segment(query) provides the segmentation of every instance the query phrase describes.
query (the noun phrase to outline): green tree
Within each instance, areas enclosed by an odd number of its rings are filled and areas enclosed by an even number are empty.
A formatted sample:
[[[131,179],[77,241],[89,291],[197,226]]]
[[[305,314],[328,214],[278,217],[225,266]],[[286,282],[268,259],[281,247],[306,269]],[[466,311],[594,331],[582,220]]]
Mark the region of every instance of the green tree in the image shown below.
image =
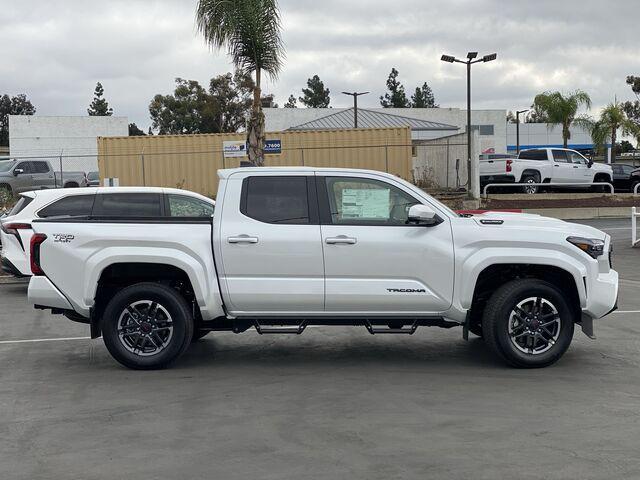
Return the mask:
[[[302,89],[303,96],[298,100],[308,108],[327,108],[330,103],[330,91],[328,88],[324,89],[324,84],[321,80],[317,74],[307,80],[307,88]]]
[[[153,128],[161,134],[184,134],[236,132],[244,127],[251,107],[254,84],[250,76],[237,72],[233,75],[229,73],[212,78],[209,83],[208,92],[198,81],[176,78],[176,87],[172,95],[156,95],[150,103],[149,110]]]
[[[534,100],[534,110],[537,109],[546,116],[546,123],[551,124],[561,124],[562,128],[563,142],[565,149],[571,136],[570,128],[573,124],[590,128],[591,122],[587,116],[578,116],[577,113],[581,106],[585,106],[588,110],[591,106],[591,100],[588,94],[580,90],[577,90],[564,96],[561,92],[545,92],[537,95]]]
[[[529,111],[526,115],[524,121],[526,123],[549,123],[547,114],[541,110],[540,106],[532,104]]]
[[[615,147],[616,144],[618,131],[621,130],[623,135],[631,135],[636,138],[640,137],[640,130],[637,125],[626,116],[623,106],[617,101],[606,106],[601,112],[599,119],[591,124],[591,136],[597,151],[603,152],[608,142]]]
[[[626,114],[628,118],[639,126],[640,126],[640,76],[627,76],[626,83],[631,86],[632,91],[636,96],[636,101],[627,101],[622,103],[622,107]]]
[[[113,110],[109,106],[108,102],[103,98],[104,90],[102,85],[99,81],[95,87],[93,100],[87,110],[88,116],[110,116],[113,114]]]
[[[416,108],[437,108],[440,106],[435,103],[435,98],[432,90],[426,82],[421,86],[423,87],[416,88],[414,93],[411,98],[411,107]]]
[[[297,101],[294,95],[290,95],[287,102],[284,104],[284,108],[297,108]]]
[[[129,123],[128,129],[129,133],[129,136],[144,136],[146,135],[143,130],[140,129],[136,124],[137,123]]]
[[[35,115],[36,109],[33,105],[27,98],[25,94],[21,94],[11,97],[7,94],[0,96],[0,146],[9,146],[9,115]]]
[[[507,124],[508,123],[517,123],[517,120],[515,114],[512,112],[514,111],[508,111],[506,117]]]
[[[214,114],[216,119],[213,128],[215,132],[229,133],[238,131],[245,127],[247,118],[249,114],[252,102],[252,94],[255,85],[251,77],[238,71],[233,74],[229,73],[211,79],[209,89],[209,94],[212,98],[214,108],[216,109]]]
[[[399,73],[394,67],[388,77],[386,84],[388,92],[385,95],[380,97],[380,103],[383,108],[405,108],[410,106],[410,102],[407,98],[404,87],[397,79]]]
[[[281,22],[277,0],[247,0],[239,1],[217,0],[199,0],[196,15],[196,25],[208,44],[217,49],[226,48],[237,70],[249,75],[255,73],[255,82],[251,112],[247,127],[248,154],[251,164],[262,166],[264,162],[265,125],[261,102],[262,71],[275,80],[281,70],[284,54],[284,47],[281,37]]]

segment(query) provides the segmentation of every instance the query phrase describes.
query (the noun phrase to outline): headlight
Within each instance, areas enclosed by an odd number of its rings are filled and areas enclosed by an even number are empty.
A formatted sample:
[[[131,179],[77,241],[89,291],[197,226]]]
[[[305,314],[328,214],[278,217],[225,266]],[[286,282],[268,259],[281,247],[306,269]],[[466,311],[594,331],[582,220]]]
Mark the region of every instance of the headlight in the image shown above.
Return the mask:
[[[568,237],[567,241],[571,243],[588,254],[593,258],[596,259],[601,256],[604,252],[605,241],[600,239],[594,239],[578,237]]]

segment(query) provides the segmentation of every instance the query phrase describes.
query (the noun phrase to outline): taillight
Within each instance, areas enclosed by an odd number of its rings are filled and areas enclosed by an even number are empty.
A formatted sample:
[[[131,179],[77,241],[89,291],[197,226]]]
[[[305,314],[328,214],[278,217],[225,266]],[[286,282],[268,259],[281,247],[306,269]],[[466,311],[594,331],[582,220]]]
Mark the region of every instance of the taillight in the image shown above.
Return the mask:
[[[37,276],[41,276],[45,275],[40,265],[40,249],[41,245],[48,237],[44,234],[35,233],[31,238],[30,245],[30,264],[31,270],[33,275]]]
[[[1,228],[4,233],[14,235],[18,235],[18,230],[22,230],[31,229],[31,225],[30,224],[22,223],[4,223],[6,224],[2,224]]]
[[[512,166],[513,160],[506,160],[506,172],[512,172]]]

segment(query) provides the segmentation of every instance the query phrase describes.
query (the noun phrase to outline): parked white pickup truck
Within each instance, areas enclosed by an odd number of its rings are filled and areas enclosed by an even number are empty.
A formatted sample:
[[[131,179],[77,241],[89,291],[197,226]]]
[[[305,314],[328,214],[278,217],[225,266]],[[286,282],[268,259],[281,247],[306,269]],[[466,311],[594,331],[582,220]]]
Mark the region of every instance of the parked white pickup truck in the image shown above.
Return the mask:
[[[219,171],[218,203],[212,218],[148,218],[86,216],[34,220],[31,247],[32,272],[28,294],[31,304],[91,325],[91,338],[102,336],[109,351],[121,364],[138,369],[164,367],[179,357],[192,341],[211,331],[243,332],[253,327],[260,333],[300,333],[309,325],[364,325],[370,333],[413,334],[419,326],[461,327],[483,337],[492,351],[516,367],[542,367],[557,361],[569,347],[576,322],[588,336],[593,336],[593,321],[615,309],[619,276],[611,267],[611,238],[597,229],[538,216],[501,213],[469,217],[460,216],[413,185],[392,175],[369,170],[293,168],[245,168]]]
[[[542,183],[568,183],[577,184],[572,188],[590,188],[592,183],[603,182],[612,183],[613,177],[611,165],[595,164],[574,150],[559,148],[542,148],[521,151],[517,158],[503,159],[480,159],[480,180],[481,186],[497,183],[523,183],[522,192],[532,194],[539,192],[539,187],[531,184]],[[516,191],[514,187],[508,191],[515,193]]]

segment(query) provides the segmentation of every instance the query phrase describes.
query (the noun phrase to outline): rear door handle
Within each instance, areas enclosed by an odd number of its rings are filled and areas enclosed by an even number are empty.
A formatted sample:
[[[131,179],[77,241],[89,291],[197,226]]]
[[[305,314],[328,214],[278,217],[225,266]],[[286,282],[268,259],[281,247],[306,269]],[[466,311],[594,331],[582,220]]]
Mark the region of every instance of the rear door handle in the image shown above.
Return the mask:
[[[330,245],[335,244],[348,244],[352,245],[357,243],[357,239],[352,237],[348,237],[344,235],[339,235],[341,236],[334,237],[330,237],[326,238],[325,242]]]
[[[233,244],[246,243],[250,244],[254,244],[258,243],[258,237],[246,235],[241,235],[229,237],[228,238],[228,243]]]

